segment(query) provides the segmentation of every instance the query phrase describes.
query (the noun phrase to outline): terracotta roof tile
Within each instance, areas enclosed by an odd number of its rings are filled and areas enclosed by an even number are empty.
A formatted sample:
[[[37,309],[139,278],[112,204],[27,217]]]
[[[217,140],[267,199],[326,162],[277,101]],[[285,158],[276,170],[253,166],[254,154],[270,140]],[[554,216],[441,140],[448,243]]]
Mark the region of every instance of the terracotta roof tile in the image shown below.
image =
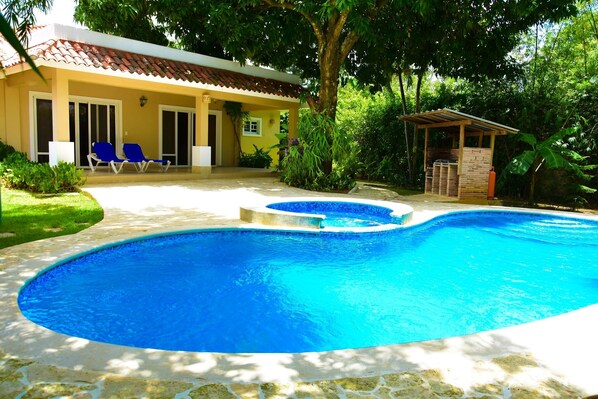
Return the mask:
[[[36,58],[43,60],[59,62],[86,67],[92,67],[140,75],[153,76],[194,83],[207,84],[225,88],[245,90],[260,93],[277,95],[294,98],[298,97],[302,89],[299,85],[266,78],[251,76],[236,72],[150,56],[68,40],[50,40],[29,49],[30,54]],[[23,62],[17,57],[13,57],[3,62],[4,68]]]

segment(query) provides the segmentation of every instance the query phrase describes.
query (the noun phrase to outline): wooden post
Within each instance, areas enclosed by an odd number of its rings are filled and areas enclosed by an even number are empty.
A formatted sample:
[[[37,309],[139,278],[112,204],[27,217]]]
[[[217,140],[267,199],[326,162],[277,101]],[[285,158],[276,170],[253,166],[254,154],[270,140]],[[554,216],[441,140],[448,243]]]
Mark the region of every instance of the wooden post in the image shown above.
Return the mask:
[[[463,154],[464,143],[465,139],[465,125],[461,123],[460,127],[459,144],[459,149],[458,170],[458,175],[461,175]]]
[[[426,174],[427,170],[427,153],[429,137],[429,128],[425,128],[425,137],[424,150],[423,163],[424,171]]]
[[[482,148],[483,144],[483,139],[484,135],[483,131],[481,132],[480,133],[478,143],[478,147],[481,148]]]

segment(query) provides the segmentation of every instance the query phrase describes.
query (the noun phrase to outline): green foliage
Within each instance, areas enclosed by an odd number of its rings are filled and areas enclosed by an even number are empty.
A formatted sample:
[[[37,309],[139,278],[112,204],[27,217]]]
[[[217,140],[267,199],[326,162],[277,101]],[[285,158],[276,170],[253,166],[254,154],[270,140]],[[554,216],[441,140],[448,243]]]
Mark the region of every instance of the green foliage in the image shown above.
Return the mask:
[[[249,118],[249,111],[242,111],[242,103],[229,101],[224,101],[223,108],[230,119],[233,127],[233,134],[235,138],[240,158],[242,158],[243,155],[240,136],[242,127],[241,125]]]
[[[506,175],[511,174],[522,175],[531,172],[530,191],[530,195],[529,199],[530,203],[534,202],[536,175],[542,166],[546,165],[548,169],[562,169],[572,173],[577,180],[584,181],[589,181],[593,177],[585,172],[594,169],[597,165],[585,165],[586,158],[574,151],[567,148],[563,140],[567,137],[572,135],[579,129],[573,128],[569,128],[556,133],[549,137],[543,141],[538,141],[532,134],[521,133],[517,136],[519,140],[529,145],[531,148],[514,157],[504,170],[499,182],[502,184]],[[579,203],[579,198],[583,194],[594,194],[596,190],[585,185],[577,183],[578,184],[569,184],[569,197],[573,196],[578,198],[574,203]]]
[[[24,2],[17,0],[8,0],[3,3],[3,8],[0,14],[0,33],[21,58],[25,61],[40,78],[45,82],[45,78],[35,64],[33,60],[27,52],[23,43],[27,44],[27,35],[29,31],[35,24],[35,19],[34,10],[37,9],[44,11],[48,10],[51,5],[51,0],[32,0]],[[2,66],[0,62],[0,70]]]
[[[70,192],[74,191],[85,182],[83,175],[83,171],[71,163],[59,162],[56,166],[52,167],[46,163],[42,163],[32,162],[28,160],[26,154],[19,152],[13,152],[6,157],[0,164],[0,171],[4,185],[9,188],[18,189],[41,193],[53,193]]]
[[[263,148],[258,148],[255,144],[253,145],[255,152],[251,154],[246,153],[242,153],[239,164],[239,166],[243,167],[256,168],[269,168],[272,162],[272,158],[267,151],[264,151]]]
[[[103,32],[118,33],[137,39],[155,41],[154,34],[175,38],[175,45],[190,50],[204,50],[220,52],[225,56],[300,74],[306,84],[306,99],[312,111],[336,119],[338,87],[343,72],[347,71],[363,84],[377,89],[387,86],[394,74],[422,76],[431,68],[443,74],[477,79],[488,74],[501,75],[513,65],[507,56],[516,44],[518,35],[539,21],[554,20],[574,14],[576,0],[548,0],[540,2],[534,0],[478,2],[458,2],[447,0],[426,0],[418,2],[349,0],[326,2],[311,0],[229,0],[215,1],[201,0],[178,3],[174,8],[171,0],[144,1],[138,0],[80,0],[76,11],[78,21]],[[333,156],[319,151],[318,146],[323,143],[334,153],[334,137],[325,130],[320,130],[326,137],[304,141],[305,151],[301,154],[290,152],[288,169],[294,179],[304,175],[294,168],[292,162],[305,163],[309,168],[305,176],[321,173],[327,175],[332,172]],[[406,154],[393,154],[383,158],[395,164],[406,158],[411,182],[415,183],[414,168],[411,158],[417,158],[404,131]]]
[[[273,145],[268,148],[268,152],[275,149],[277,150],[278,159],[277,170],[280,171],[282,170],[282,161],[286,155],[288,151],[289,146],[288,131],[288,127],[282,128],[281,126],[280,133],[275,133],[275,137],[278,139],[278,143]]]
[[[160,45],[166,45],[170,42],[167,38],[165,29],[155,20],[147,18],[147,16],[158,12],[157,8],[158,4],[154,2],[135,0],[120,0],[116,2],[88,0],[78,0],[74,17],[75,21],[83,24],[93,30],[148,42]]]
[[[402,115],[400,99],[387,92],[375,95],[355,87],[350,84],[342,88],[338,114],[339,124],[339,130],[343,131],[349,136],[352,143],[350,156],[347,160],[352,171],[358,176],[364,179],[387,182],[399,186],[410,186],[407,170],[406,153],[405,143],[401,135],[403,131],[403,123],[397,119]]]
[[[11,146],[0,141],[0,162],[1,162],[9,155],[17,151]]]
[[[347,169],[345,157],[348,151],[346,135],[339,132],[334,121],[327,116],[305,112],[300,116],[298,133],[299,139],[290,139],[288,153],[282,162],[281,180],[290,185],[312,190],[325,191],[341,191],[350,189],[355,185],[355,181]]]

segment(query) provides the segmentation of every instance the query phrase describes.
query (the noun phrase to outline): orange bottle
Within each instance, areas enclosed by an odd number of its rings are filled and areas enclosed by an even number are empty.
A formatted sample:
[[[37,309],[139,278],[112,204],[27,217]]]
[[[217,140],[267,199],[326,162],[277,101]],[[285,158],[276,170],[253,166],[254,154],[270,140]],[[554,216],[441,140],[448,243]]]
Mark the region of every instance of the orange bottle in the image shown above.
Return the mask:
[[[494,170],[494,167],[492,167],[489,173],[488,184],[488,189],[487,198],[490,199],[494,198],[495,187],[496,179],[496,174]]]

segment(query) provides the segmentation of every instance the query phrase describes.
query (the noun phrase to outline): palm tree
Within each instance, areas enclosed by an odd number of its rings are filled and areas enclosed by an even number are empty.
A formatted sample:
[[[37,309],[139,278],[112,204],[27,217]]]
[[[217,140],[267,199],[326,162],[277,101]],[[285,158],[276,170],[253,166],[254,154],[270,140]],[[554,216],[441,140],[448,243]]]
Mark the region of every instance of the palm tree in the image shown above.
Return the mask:
[[[0,11],[0,32],[6,40],[13,48],[30,66],[37,74],[41,78],[45,81],[45,79],[31,58],[26,51],[24,47],[16,35],[13,29]],[[0,67],[2,67],[1,63]]]

